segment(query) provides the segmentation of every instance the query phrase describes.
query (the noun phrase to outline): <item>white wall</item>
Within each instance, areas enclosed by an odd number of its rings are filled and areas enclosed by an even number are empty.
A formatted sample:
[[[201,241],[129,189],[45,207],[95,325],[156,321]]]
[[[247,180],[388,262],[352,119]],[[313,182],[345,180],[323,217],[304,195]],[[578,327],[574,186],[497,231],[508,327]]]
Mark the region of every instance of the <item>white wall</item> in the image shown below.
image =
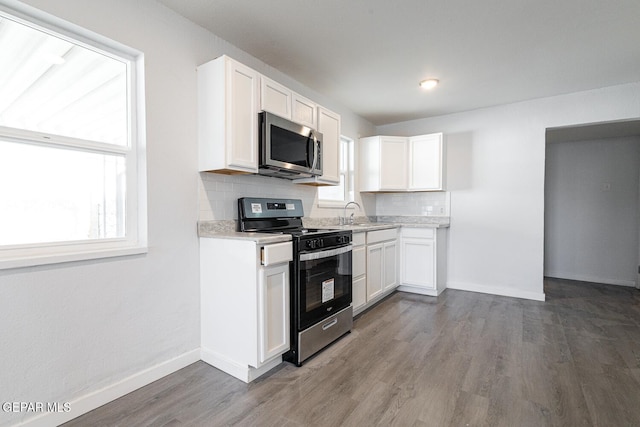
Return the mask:
[[[197,232],[200,177],[197,171],[196,66],[225,53],[274,78],[282,80],[276,71],[151,0],[67,0],[63,1],[27,0],[27,4],[143,52],[145,57],[148,180],[148,212],[149,252],[145,255],[0,271],[0,401],[71,402],[71,417],[75,415],[169,371],[198,359],[199,342],[199,263]],[[288,78],[285,84],[341,114],[345,131],[356,139],[360,130],[372,127],[340,106],[318,96]],[[0,412],[0,426],[11,424],[40,414]],[[254,176],[256,188],[246,189],[255,195],[270,187],[272,180]],[[68,418],[68,414],[58,414],[41,425],[51,425]],[[245,180],[239,179],[230,183],[243,185]]]
[[[448,188],[451,192],[451,216],[448,285],[455,288],[535,299],[543,299],[545,128],[550,127],[634,118],[640,117],[640,83],[630,84],[489,108],[462,113],[377,127],[376,134],[411,135],[444,131],[447,148]]]
[[[621,138],[566,142],[547,144],[546,156],[545,231],[545,276],[630,286],[634,286],[637,275],[638,247],[638,226],[640,215],[638,202],[640,163],[640,137]]]

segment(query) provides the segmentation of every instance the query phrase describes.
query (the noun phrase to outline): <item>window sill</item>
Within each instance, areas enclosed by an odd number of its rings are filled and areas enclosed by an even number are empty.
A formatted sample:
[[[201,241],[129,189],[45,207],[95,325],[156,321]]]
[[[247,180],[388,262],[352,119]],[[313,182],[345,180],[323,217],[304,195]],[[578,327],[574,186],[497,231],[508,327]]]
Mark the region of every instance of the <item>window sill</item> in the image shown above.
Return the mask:
[[[147,246],[133,246],[127,247],[104,249],[98,249],[83,251],[78,251],[63,253],[47,253],[28,255],[19,255],[4,257],[0,254],[0,270],[2,270],[56,264],[78,261],[92,260],[142,254],[149,252]]]
[[[317,206],[320,208],[334,208],[332,209],[339,208],[344,208],[345,204],[349,202],[337,201],[318,201]]]

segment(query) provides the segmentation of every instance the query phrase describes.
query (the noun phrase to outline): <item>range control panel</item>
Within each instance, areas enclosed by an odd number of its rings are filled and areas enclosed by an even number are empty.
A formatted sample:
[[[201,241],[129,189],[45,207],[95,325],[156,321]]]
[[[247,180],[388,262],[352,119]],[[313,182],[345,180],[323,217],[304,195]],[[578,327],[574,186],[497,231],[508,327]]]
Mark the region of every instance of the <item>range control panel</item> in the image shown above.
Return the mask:
[[[340,234],[338,235],[334,235],[319,237],[313,237],[307,238],[302,242],[302,246],[304,250],[309,250],[341,246],[347,244],[351,242],[351,234]]]

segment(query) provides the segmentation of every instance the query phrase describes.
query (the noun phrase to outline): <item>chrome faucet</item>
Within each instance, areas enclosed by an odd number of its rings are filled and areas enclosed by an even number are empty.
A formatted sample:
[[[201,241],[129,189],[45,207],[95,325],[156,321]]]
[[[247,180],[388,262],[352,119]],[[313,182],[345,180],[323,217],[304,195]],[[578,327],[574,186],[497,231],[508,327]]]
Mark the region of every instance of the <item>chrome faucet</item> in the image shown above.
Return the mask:
[[[357,206],[359,210],[361,210],[361,206],[356,202],[355,201],[351,201],[347,203],[344,208],[344,215],[342,219],[344,225],[347,225],[347,221],[346,212],[348,206],[352,204],[356,205]],[[352,213],[349,218],[349,224],[353,224],[354,222],[354,213]]]

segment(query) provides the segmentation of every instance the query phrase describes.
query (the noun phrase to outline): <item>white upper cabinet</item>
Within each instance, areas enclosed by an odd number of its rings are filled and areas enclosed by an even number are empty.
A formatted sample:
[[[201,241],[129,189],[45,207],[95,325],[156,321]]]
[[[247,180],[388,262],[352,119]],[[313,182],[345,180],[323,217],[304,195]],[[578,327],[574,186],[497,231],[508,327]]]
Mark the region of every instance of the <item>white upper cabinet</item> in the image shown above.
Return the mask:
[[[444,168],[443,141],[442,133],[422,135],[409,138],[409,191],[435,191],[444,189],[444,184],[443,180],[446,175]]]
[[[258,125],[259,73],[243,65],[226,56],[222,56],[198,67],[198,129],[199,151],[199,170],[228,174],[258,172]]]
[[[379,166],[379,186],[380,190],[405,190],[407,187],[407,145],[406,138],[388,137],[382,136],[379,142],[380,145],[379,150],[380,155]]]
[[[297,123],[307,126],[313,129],[318,129],[318,122],[317,122],[319,113],[317,104],[302,96],[294,92],[292,94],[292,120]]]
[[[260,100],[261,110],[267,111],[313,129],[317,129],[317,104],[302,96],[296,93],[284,86],[262,75],[261,80],[261,102]]]
[[[339,115],[318,105],[312,101],[227,56],[223,55],[198,67],[198,115],[199,171],[228,174],[249,173],[258,173],[259,137],[258,112],[266,111],[323,133],[322,157],[323,176],[294,180],[295,183],[313,185],[338,185],[340,181],[340,132],[341,120]]]
[[[321,177],[305,178],[293,181],[296,183],[319,186],[326,185],[338,185],[340,182],[340,139],[341,119],[339,115],[318,105],[317,123],[318,125],[317,130],[323,135],[322,152],[322,161],[323,173]]]
[[[264,76],[261,76],[261,91],[260,105],[262,110],[269,112],[290,120],[292,119],[292,100],[293,92],[284,86]]]
[[[369,192],[444,191],[444,150],[442,133],[411,137],[377,136],[360,139],[359,150],[360,191]]]

